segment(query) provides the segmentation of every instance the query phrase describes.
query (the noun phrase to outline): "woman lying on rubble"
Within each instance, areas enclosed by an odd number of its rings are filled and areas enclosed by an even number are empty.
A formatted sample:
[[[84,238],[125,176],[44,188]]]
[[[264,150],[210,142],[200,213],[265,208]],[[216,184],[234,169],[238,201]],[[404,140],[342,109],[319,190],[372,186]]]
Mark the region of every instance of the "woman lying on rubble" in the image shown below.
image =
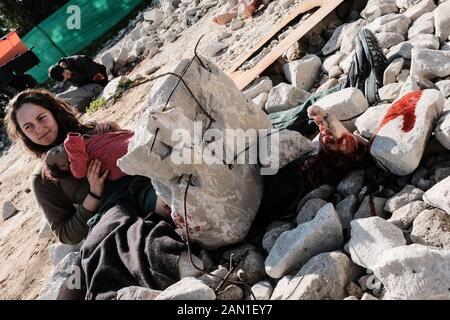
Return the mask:
[[[37,167],[31,178],[32,190],[39,207],[43,212],[53,232],[61,242],[74,245],[84,239],[81,251],[82,259],[81,263],[86,279],[87,299],[108,299],[115,298],[116,293],[120,288],[136,285],[162,290],[180,279],[178,265],[182,263],[180,256],[186,257],[185,244],[176,232],[172,221],[164,219],[153,211],[149,213],[139,210],[148,192],[154,191],[150,179],[140,176],[125,176],[115,181],[107,180],[109,170],[101,171],[102,162],[94,159],[88,163],[85,179],[77,179],[70,174],[54,179],[47,179],[42,173],[42,164]],[[43,90],[27,90],[17,95],[9,105],[6,118],[8,132],[11,138],[21,141],[27,150],[42,160],[50,149],[63,143],[68,133],[91,134],[121,130],[115,122],[83,124],[79,122],[71,106]]]

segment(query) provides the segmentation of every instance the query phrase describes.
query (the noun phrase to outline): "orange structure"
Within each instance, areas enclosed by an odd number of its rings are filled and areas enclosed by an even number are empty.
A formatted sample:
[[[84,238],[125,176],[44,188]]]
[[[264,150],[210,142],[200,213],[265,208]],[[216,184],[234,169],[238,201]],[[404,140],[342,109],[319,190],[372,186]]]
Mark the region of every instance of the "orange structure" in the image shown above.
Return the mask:
[[[0,66],[1,66],[7,63],[11,60],[29,51],[18,35],[17,32],[13,31],[8,34],[0,39]]]

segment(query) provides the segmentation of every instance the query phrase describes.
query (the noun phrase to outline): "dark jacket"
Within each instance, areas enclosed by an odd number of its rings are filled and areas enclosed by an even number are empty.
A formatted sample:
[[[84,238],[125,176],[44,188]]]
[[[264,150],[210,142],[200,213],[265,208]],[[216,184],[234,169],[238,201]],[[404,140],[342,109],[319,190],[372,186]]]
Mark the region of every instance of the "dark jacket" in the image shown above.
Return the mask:
[[[59,63],[65,62],[72,73],[72,78],[66,80],[75,86],[80,87],[89,84],[93,83],[98,84],[104,87],[108,82],[108,77],[105,66],[101,64],[97,63],[90,58],[84,55],[74,55],[76,56],[71,56],[60,59]],[[93,81],[94,75],[101,73],[105,78],[105,80],[97,81]]]

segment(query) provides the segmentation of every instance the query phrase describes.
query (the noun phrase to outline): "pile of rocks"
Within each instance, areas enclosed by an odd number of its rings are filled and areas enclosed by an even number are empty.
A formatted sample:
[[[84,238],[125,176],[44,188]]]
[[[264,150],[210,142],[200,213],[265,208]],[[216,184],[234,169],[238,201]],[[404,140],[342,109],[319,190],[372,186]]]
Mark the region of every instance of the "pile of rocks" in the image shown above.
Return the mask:
[[[155,56],[159,52],[159,48],[165,43],[170,43],[175,41],[183,31],[187,29],[198,21],[211,8],[217,6],[218,0],[163,0],[156,6],[152,6],[142,12],[132,21],[126,29],[122,30],[116,38],[111,41],[113,45],[106,45],[106,48],[99,53],[98,58],[114,76],[117,74],[122,75],[126,73],[128,67],[133,66],[140,58],[145,57],[149,59]]]
[[[347,8],[349,22],[344,23],[337,18],[320,29],[329,31],[329,24],[337,27],[328,39],[323,32],[310,37],[309,43],[323,43],[322,56],[306,52],[300,53],[301,58],[283,64],[281,76],[259,78],[243,91],[244,95],[267,113],[290,109],[305,101],[311,94],[333,86],[346,78],[355,49],[354,37],[364,27],[375,33],[389,60],[389,65],[384,74],[384,86],[380,91],[381,99],[391,102],[371,107],[360,90],[349,88],[328,96],[316,103],[340,119],[354,119],[343,124],[350,130],[372,141],[370,151],[377,164],[351,172],[336,185],[323,185],[300,198],[295,217],[285,217],[272,222],[262,234],[225,252],[215,251],[213,255],[203,250],[197,263],[213,274],[222,277],[227,275],[231,256],[238,257],[247,252],[228,279],[235,281],[246,281],[256,299],[343,299],[356,300],[391,299],[450,299],[450,196],[450,115],[450,0],[369,0],[364,8],[359,8],[356,1]],[[122,288],[116,299],[253,299],[245,287],[226,283],[219,287],[221,279],[193,271],[189,263],[180,263],[181,281],[163,291],[134,287]],[[387,125],[382,123],[404,99],[414,100],[413,125],[409,130],[406,115],[390,118]],[[175,13],[174,1],[162,3],[161,14]],[[191,15],[190,5],[179,5],[178,9],[194,21],[197,13]],[[180,22],[173,19],[164,34]],[[287,5],[288,1],[279,1],[276,5]],[[418,95],[416,89],[426,89]]]

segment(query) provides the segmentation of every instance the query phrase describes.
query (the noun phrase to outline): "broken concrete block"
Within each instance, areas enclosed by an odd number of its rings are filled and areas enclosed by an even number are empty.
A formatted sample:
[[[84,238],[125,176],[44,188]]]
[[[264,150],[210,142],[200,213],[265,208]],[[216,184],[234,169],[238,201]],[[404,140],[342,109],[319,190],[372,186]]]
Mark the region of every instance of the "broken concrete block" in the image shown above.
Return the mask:
[[[314,55],[307,55],[303,58],[284,65],[283,68],[284,73],[287,79],[291,84],[297,88],[302,90],[309,91],[312,87],[319,76],[320,71],[322,64],[321,60],[318,56]]]
[[[401,176],[407,175],[413,172],[418,166],[434,124],[438,116],[442,112],[445,102],[445,100],[440,92],[436,90],[425,90],[408,93],[392,105],[385,115],[375,136],[372,141],[370,151],[373,157],[383,166],[395,174]]]
[[[394,100],[398,98],[400,93],[403,86],[403,84],[401,83],[392,83],[387,85],[386,85],[379,89],[379,92],[380,100]]]
[[[446,99],[450,97],[450,80],[443,80],[438,82],[437,81],[436,85],[439,89]]]
[[[172,219],[183,234],[185,233],[184,208],[184,196],[189,175],[192,174],[191,185],[188,190],[186,201],[190,238],[208,248],[214,248],[243,241],[247,233],[259,207],[262,195],[262,170],[254,158],[249,164],[245,155],[257,156],[255,139],[247,139],[262,134],[266,137],[272,126],[267,115],[237,89],[233,81],[216,66],[207,60],[201,59],[207,70],[195,59],[183,77],[194,98],[176,76],[172,75],[159,79],[152,88],[148,102],[148,108],[142,116],[142,122],[129,146],[128,154],[118,161],[119,166],[125,173],[142,175],[151,178],[156,191],[172,207]],[[186,58],[174,66],[173,73],[180,74],[189,62]],[[228,138],[224,129],[242,129],[237,132],[232,131]],[[244,142],[236,147],[236,141],[242,136]],[[176,90],[171,94],[177,84]]]
[[[258,96],[251,100],[262,110],[264,110],[269,96],[269,94],[265,92],[263,92],[258,95]]]
[[[333,67],[338,66],[339,66],[339,63],[347,56],[345,53],[339,52],[335,54],[325,59],[325,60],[322,66],[323,71],[329,73],[329,72]]]
[[[440,48],[440,43],[438,38],[433,34],[419,34],[414,37],[410,39],[409,40],[408,42],[415,48],[424,48],[429,49],[436,50]]]

